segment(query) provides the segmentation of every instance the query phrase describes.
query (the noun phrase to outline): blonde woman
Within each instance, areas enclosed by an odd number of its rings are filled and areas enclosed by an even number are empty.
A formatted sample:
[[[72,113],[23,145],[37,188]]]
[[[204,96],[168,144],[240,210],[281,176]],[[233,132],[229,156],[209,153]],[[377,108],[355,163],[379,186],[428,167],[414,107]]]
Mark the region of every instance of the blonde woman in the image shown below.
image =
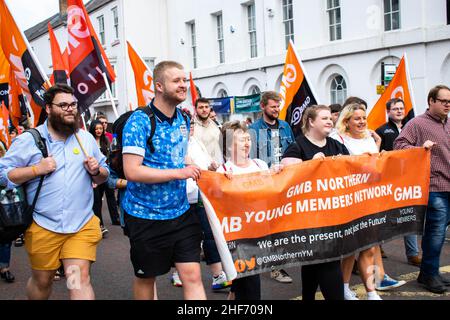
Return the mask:
[[[337,131],[331,136],[345,145],[351,155],[360,155],[366,153],[378,153],[381,143],[381,138],[376,132],[367,128],[367,122],[366,107],[361,104],[350,104],[343,109],[336,124]],[[398,287],[406,283],[403,281],[398,281],[391,278],[385,274],[379,245],[368,249],[363,250],[359,253],[358,262],[359,271],[368,295],[368,300],[382,300],[375,290],[387,290]],[[346,300],[358,300],[355,293],[349,289],[349,284],[355,258],[354,254],[342,260],[342,268],[344,283],[344,294]],[[379,273],[379,280],[376,281],[376,288],[370,281],[373,275],[374,265]]]

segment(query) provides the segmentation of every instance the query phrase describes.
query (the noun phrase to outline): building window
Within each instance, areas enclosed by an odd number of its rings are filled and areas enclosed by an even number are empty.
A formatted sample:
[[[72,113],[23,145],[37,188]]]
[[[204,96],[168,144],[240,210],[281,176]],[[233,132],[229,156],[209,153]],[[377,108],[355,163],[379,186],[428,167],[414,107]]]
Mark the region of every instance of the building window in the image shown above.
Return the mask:
[[[330,92],[331,94],[331,104],[343,104],[347,98],[347,85],[345,79],[340,75],[338,75],[332,79]]]
[[[255,4],[253,3],[249,5],[248,5],[247,9],[248,17],[248,29],[250,41],[250,57],[253,58],[257,57],[258,54],[257,49],[257,42],[256,23],[256,19]]]
[[[226,90],[225,89],[221,89],[218,93],[218,98],[223,98],[228,97],[228,94]]]
[[[450,0],[445,1],[447,2],[447,25],[450,25]]]
[[[202,94],[201,91],[198,86],[195,86],[195,87],[197,91],[198,97],[201,98],[202,98]]]
[[[117,89],[116,91],[117,85],[117,78],[116,81],[110,84],[111,93],[113,98],[116,99],[117,99]],[[106,90],[99,98],[98,101],[102,102],[106,101],[110,101],[109,99],[109,95]],[[116,67],[115,63],[111,62],[111,66],[114,71],[115,73],[116,71]]]
[[[341,15],[340,0],[327,0],[327,8],[329,19],[329,21],[330,41],[340,40],[342,38],[341,31]]]
[[[191,42],[192,55],[193,63],[193,68],[197,68],[198,64],[197,58],[197,54],[196,35],[196,27],[195,22],[193,22],[190,24]]]
[[[221,13],[216,16],[217,28],[217,37],[219,53],[219,63],[224,63],[225,61],[224,41],[223,22],[223,16]]]
[[[114,81],[111,85],[111,92],[114,99],[118,98],[117,97],[117,89],[116,91],[117,85],[117,81],[119,79],[116,79],[116,81]],[[111,63],[111,66],[114,71],[115,74],[116,72],[116,65],[113,63]]]
[[[249,94],[252,95],[260,94],[261,92],[260,88],[257,86],[255,85],[251,87],[249,91]]]
[[[290,40],[294,40],[294,28],[293,11],[293,7],[292,0],[283,0],[283,21],[285,32],[285,42],[286,48],[288,48]]]
[[[385,31],[388,31],[400,29],[400,7],[399,0],[384,0],[384,13],[385,27]]]
[[[98,22],[98,26],[100,41],[102,45],[105,45],[105,33],[104,16],[102,15],[97,18]]]
[[[119,39],[119,23],[118,8],[116,7],[115,6],[112,10],[113,15],[114,29],[115,39]]]

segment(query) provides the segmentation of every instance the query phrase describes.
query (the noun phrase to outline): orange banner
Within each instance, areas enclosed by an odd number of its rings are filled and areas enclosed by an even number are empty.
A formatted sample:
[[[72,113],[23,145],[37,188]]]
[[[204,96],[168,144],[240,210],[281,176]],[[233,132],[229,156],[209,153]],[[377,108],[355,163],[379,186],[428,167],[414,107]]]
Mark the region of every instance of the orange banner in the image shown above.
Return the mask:
[[[393,98],[401,98],[405,103],[405,116],[414,108],[412,100],[411,88],[409,86],[408,77],[408,73],[406,65],[406,57],[404,56],[400,62],[393,78],[386,90],[372,109],[367,119],[369,129],[376,130],[387,122],[387,116],[386,103]]]
[[[304,73],[299,60],[296,54],[292,41],[291,41],[288,48],[285,63],[281,85],[280,90],[280,94],[282,98],[280,109],[280,113],[279,117],[281,120],[285,120],[287,115],[287,111],[304,80]]]
[[[153,78],[151,72],[131,45],[127,40],[129,58],[135,75],[136,90],[138,101],[138,106],[145,106],[149,104],[154,97]]]
[[[257,238],[281,232],[303,229],[341,225],[368,215],[403,207],[427,205],[430,168],[430,153],[421,148],[411,150],[387,152],[380,155],[346,156],[335,159],[329,158],[322,161],[308,161],[301,164],[287,167],[279,174],[260,173],[247,175],[238,175],[229,180],[222,174],[204,171],[198,185],[211,203],[220,222],[227,241],[238,239]],[[410,170],[423,173],[423,175],[412,174]]]

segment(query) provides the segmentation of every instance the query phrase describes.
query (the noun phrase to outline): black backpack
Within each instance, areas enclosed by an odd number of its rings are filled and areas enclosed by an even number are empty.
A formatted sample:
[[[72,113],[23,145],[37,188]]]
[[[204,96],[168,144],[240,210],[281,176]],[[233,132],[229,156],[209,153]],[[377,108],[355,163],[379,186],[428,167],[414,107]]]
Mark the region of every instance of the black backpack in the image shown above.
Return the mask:
[[[32,205],[28,204],[24,188],[21,186],[9,191],[0,186],[0,243],[8,243],[18,238],[22,234],[23,234],[33,221],[33,213],[45,176],[41,177]],[[41,152],[44,158],[48,158],[48,151],[44,140],[37,129],[31,129],[26,131],[32,135],[36,145]]]
[[[123,130],[127,122],[131,115],[135,112],[141,111],[145,113],[150,119],[151,125],[151,130],[150,135],[147,141],[147,145],[149,149],[150,153],[154,153],[155,149],[152,140],[156,131],[156,123],[157,125],[155,114],[150,106],[146,106],[144,107],[140,107],[134,111],[129,111],[119,117],[113,124],[112,128],[112,132],[116,137],[116,141],[117,145],[115,149],[110,151],[109,160],[109,165],[112,170],[114,170],[117,175],[119,179],[126,179],[123,169],[122,144]],[[185,121],[188,125],[188,115],[184,111],[180,110]]]

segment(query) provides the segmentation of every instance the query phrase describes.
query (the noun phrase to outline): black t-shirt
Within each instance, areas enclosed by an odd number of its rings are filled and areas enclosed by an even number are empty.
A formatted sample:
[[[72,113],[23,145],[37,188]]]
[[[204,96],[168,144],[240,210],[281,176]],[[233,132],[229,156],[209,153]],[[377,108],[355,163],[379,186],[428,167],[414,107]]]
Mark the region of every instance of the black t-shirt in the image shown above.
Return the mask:
[[[328,137],[326,139],[326,144],[324,147],[320,147],[314,144],[310,141],[304,136],[299,136],[296,140],[296,142],[292,143],[285,152],[282,158],[298,158],[307,161],[313,159],[314,155],[318,153],[323,153],[326,157],[340,155],[349,155],[349,151],[347,149],[343,144],[332,138]]]
[[[272,130],[278,130],[279,128],[279,123],[280,122],[276,121],[275,124],[272,125],[266,122],[265,122],[268,127]]]

